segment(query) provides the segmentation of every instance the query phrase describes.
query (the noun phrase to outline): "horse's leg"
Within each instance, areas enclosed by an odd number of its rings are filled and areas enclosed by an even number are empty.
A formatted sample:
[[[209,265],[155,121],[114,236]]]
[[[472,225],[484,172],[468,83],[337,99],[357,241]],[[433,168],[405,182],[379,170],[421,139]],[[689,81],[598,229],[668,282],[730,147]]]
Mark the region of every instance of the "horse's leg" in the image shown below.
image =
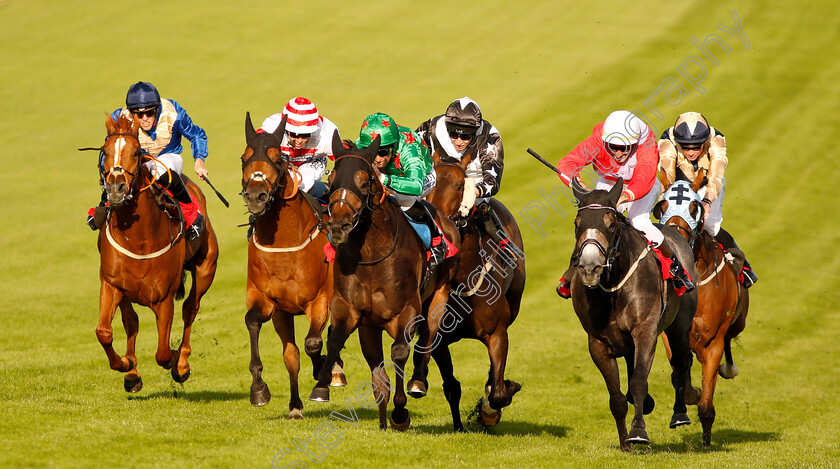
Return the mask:
[[[424,309],[427,318],[418,325],[418,337],[414,351],[414,369],[412,377],[407,386],[408,394],[415,398],[420,398],[426,395],[428,388],[427,376],[428,372],[428,365],[432,352],[439,344],[442,339],[439,333],[440,321],[447,316],[448,299],[451,288],[448,282],[433,293]],[[401,328],[400,335],[406,335]]]
[[[263,367],[260,356],[259,345],[259,337],[262,324],[274,315],[275,311],[274,302],[264,296],[249,280],[246,295],[246,303],[248,310],[245,315],[245,323],[249,333],[251,358],[249,368],[252,375],[252,383],[250,391],[250,403],[255,406],[262,406],[268,403],[272,397],[267,385],[261,377]]]
[[[432,356],[437,364],[442,378],[444,395],[449,404],[455,431],[460,432],[465,431],[460,415],[461,383],[454,377],[454,370],[450,351],[447,345],[441,344],[432,351]]]
[[[630,443],[626,441],[628,434],[626,425],[627,405],[627,401],[625,395],[621,392],[620,383],[619,370],[615,359],[611,357],[608,347],[602,342],[589,335],[589,350],[591,358],[601,373],[605,381],[609,395],[609,401],[610,409],[615,421],[618,432],[620,447],[622,451],[629,452],[632,450]]]
[[[627,402],[635,406],[635,400],[629,390],[629,383],[633,376],[635,369],[635,352],[631,351],[629,354],[624,356],[626,366],[628,385],[628,391],[626,395]],[[643,403],[643,415],[649,415],[655,408],[655,399],[648,393]]]
[[[138,392],[142,389],[143,383],[137,367],[138,361],[135,354],[135,349],[136,337],[139,330],[139,318],[137,314],[134,310],[131,303],[127,298],[123,298],[119,305],[121,312],[122,321],[127,335],[127,342],[126,357],[133,363],[134,367],[127,372],[124,378],[124,387],[127,392],[134,393]]]
[[[637,326],[631,333],[635,347],[633,372],[628,385],[628,393],[633,396],[634,402],[646,402],[649,395],[647,381],[654,357],[657,338],[655,324],[649,325],[645,323]],[[645,405],[639,406],[634,404],[634,416],[631,423],[631,429],[626,439],[627,443],[649,444],[650,440],[646,430],[646,425],[644,419],[644,411]]]
[[[317,380],[323,362],[323,358],[321,354],[323,347],[323,343],[322,334],[329,318],[328,301],[329,300],[326,294],[322,293],[313,301],[308,304],[305,311],[307,317],[310,325],[305,341],[305,352],[309,357],[312,363],[313,369],[313,379]]]
[[[394,430],[403,431],[409,428],[411,420],[409,412],[406,408],[407,398],[404,386],[405,368],[411,349],[407,335],[406,329],[416,316],[420,314],[420,304],[415,305],[409,305],[398,316],[397,330],[389,330],[389,334],[395,339],[391,347],[391,359],[395,368],[394,408],[391,414],[391,425]],[[430,329],[431,337],[435,336],[438,328]],[[426,352],[424,363],[428,363],[428,352]]]
[[[350,334],[355,330],[359,322],[359,317],[347,301],[338,296],[334,296],[330,305],[332,329],[327,339],[327,358],[322,364],[317,382],[309,396],[310,400],[321,402],[328,402],[330,394],[329,386],[332,378],[332,369],[339,359],[341,350]]]
[[[513,395],[517,393],[521,388],[521,384],[515,381],[504,380],[504,376],[508,351],[508,336],[506,324],[497,324],[496,329],[492,335],[488,338],[487,346],[491,364],[490,372],[491,386],[491,391],[488,397],[489,405],[492,409],[499,411],[504,407],[510,405]]]
[[[694,303],[683,300],[680,305],[680,310],[674,320],[664,331],[672,351],[670,362],[672,369],[671,380],[675,395],[672,418],[668,427],[673,428],[690,424],[691,421],[687,414],[686,401],[686,396],[690,396],[692,401],[696,402],[695,397],[696,392],[691,385],[690,374],[692,362],[692,353],[689,342],[689,333],[692,326],[694,314],[691,309],[697,307]]]
[[[725,363],[721,363],[718,370],[719,375],[726,379],[734,379],[739,373],[738,368],[734,362],[731,350],[731,340],[739,335],[745,329],[746,321],[749,305],[749,297],[748,290],[744,287],[739,285],[739,297],[736,309],[737,317],[730,325],[726,333],[724,347]]]
[[[300,358],[299,349],[295,343],[294,326],[294,316],[282,311],[276,311],[272,318],[275,329],[283,344],[283,354],[284,362],[290,378],[290,384],[289,419],[303,419],[302,411],[303,405],[299,395],[299,384]],[[320,350],[317,357],[320,359]]]
[[[159,303],[150,305],[150,306],[156,317],[156,321],[158,336],[158,346],[155,356],[157,364],[165,369],[169,369],[173,368],[173,358],[176,352],[171,349],[169,344],[174,312],[174,299],[172,294]]]
[[[379,427],[382,431],[387,429],[387,407],[392,387],[384,366],[384,356],[382,348],[382,330],[370,326],[361,326],[359,329],[359,339],[363,355],[371,371],[373,396],[378,406]]]
[[[698,413],[703,430],[703,444],[707,447],[711,445],[711,432],[716,414],[713,399],[716,385],[718,368],[723,353],[724,343],[724,334],[720,332],[704,350],[704,360],[702,364],[702,389],[700,401],[698,404]]]
[[[122,357],[113,350],[113,336],[112,321],[117,307],[122,301],[124,297],[123,293],[103,280],[101,283],[100,294],[100,315],[98,324],[96,328],[96,335],[106,354],[111,369],[125,373],[135,368],[135,365],[129,357]]]
[[[188,359],[191,353],[190,337],[191,333],[191,327],[195,319],[200,303],[200,299],[209,287],[209,282],[202,286],[203,290],[199,292],[197,284],[197,276],[195,270],[189,270],[192,278],[190,291],[187,297],[182,304],[182,317],[184,325],[181,343],[177,351],[177,355],[173,357],[174,365],[171,370],[171,374],[174,381],[181,383],[185,382],[190,376],[191,372]]]

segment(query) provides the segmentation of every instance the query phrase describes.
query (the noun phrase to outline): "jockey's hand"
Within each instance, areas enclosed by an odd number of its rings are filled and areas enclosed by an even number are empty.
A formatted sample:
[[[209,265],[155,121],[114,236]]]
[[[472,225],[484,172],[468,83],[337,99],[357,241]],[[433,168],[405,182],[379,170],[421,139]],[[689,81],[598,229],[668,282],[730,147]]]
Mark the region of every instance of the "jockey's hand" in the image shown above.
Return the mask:
[[[208,171],[205,167],[204,160],[200,158],[196,158],[195,161],[195,166],[194,166],[196,174],[200,177],[198,178],[204,179],[206,175],[207,176],[209,172]]]
[[[616,205],[616,208],[629,201],[629,197],[626,192],[622,192],[620,196]]]
[[[708,216],[709,216],[711,211],[711,207],[710,203],[705,202],[701,202],[704,212],[703,220],[705,221]]]

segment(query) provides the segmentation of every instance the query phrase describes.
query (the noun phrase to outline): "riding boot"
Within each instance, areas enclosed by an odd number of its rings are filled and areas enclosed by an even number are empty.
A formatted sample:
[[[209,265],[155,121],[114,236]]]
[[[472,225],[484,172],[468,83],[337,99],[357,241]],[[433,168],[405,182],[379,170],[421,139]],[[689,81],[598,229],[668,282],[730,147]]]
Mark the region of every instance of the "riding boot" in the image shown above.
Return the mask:
[[[743,274],[738,278],[747,289],[757,282],[757,276],[745,256],[744,257],[744,263],[741,274]],[[721,245],[726,252],[733,248],[737,249],[743,253],[743,252],[738,246],[731,235],[725,229],[721,228],[715,238]]]
[[[671,262],[670,272],[674,280],[675,285],[675,289],[683,287],[685,288],[685,292],[689,292],[695,289],[696,287],[692,280],[681,264],[673,251],[666,241],[668,240],[664,240],[657,248],[661,251],[664,256],[670,258]]]
[[[479,226],[489,235],[492,240],[498,244],[499,250],[511,259],[515,265],[516,254],[510,246],[510,240],[503,225],[492,207],[489,203],[485,203],[478,208],[476,220]]]
[[[184,216],[187,228],[186,233],[189,242],[200,236],[204,228],[204,218],[200,211],[199,205],[191,196],[181,178],[177,172],[170,182],[169,173],[165,173],[163,176],[157,179],[158,184],[168,189],[179,204]]]
[[[556,289],[557,294],[562,298],[567,299],[571,297],[571,279],[574,273],[574,269],[572,261],[570,262],[570,266],[563,275],[560,280],[560,283]]]
[[[417,223],[425,224],[429,229],[431,237],[431,241],[429,251],[429,255],[430,267],[434,267],[445,259],[447,252],[447,245],[431,214],[422,202],[418,200],[405,213],[413,220]]]
[[[87,225],[94,231],[100,229],[104,223],[110,207],[107,201],[107,194],[103,189],[99,206],[90,208],[87,215]]]

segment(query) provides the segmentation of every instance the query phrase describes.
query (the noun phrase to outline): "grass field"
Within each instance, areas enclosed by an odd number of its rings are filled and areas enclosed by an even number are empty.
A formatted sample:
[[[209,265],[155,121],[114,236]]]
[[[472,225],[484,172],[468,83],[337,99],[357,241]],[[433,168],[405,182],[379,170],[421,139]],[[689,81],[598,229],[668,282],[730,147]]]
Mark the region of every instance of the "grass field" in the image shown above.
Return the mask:
[[[295,2],[261,1],[103,2],[0,0],[0,201],[0,467],[284,467],[299,459],[311,467],[804,467],[840,467],[840,379],[838,215],[833,189],[840,175],[833,153],[840,127],[840,19],[830,2],[623,2],[503,2]],[[350,384],[327,404],[305,403],[306,421],[286,421],[288,381],[276,333],[266,326],[261,341],[266,380],[275,398],[262,409],[249,405],[248,338],[244,323],[246,249],[243,207],[238,195],[245,111],[258,122],[296,94],[311,98],[348,138],[356,133],[363,116],[382,110],[410,128],[443,111],[451,100],[468,94],[504,136],[506,167],[500,199],[517,215],[525,237],[528,278],[521,314],[513,326],[507,376],[524,384],[497,428],[454,435],[436,367],[432,365],[429,396],[408,402],[414,426],[406,433],[378,432],[375,411],[359,408],[357,426],[329,417],[369,374],[354,336],[343,354]],[[671,388],[661,346],[649,381],[658,406],[646,421],[653,444],[630,455],[620,453],[603,381],[586,352],[586,338],[568,302],[558,300],[553,290],[571,251],[572,220],[549,208],[538,230],[518,213],[541,202],[561,182],[524,152],[530,147],[556,162],[613,109],[639,109],[660,133],[683,111],[699,110],[727,135],[730,160],[723,225],[736,237],[762,279],[751,292],[749,324],[734,351],[741,375],[718,385],[712,448],[703,449],[699,422],[669,431]],[[84,225],[83,214],[99,196],[94,153],[75,150],[102,142],[105,114],[122,105],[127,87],[140,79],[156,83],[163,96],[178,100],[208,133],[210,179],[233,204],[227,210],[204,188],[221,249],[218,273],[193,330],[192,378],[179,386],[154,361],[155,335],[151,311],[141,307],[138,352],[145,388],[131,397],[122,390],[122,376],[111,370],[93,332],[98,318],[98,259],[94,234]],[[467,342],[453,347],[456,375],[464,387],[463,416],[481,394],[489,361],[481,343]],[[335,423],[334,446],[328,450],[314,444],[314,434],[325,420]],[[692,43],[715,33],[727,45],[709,44],[715,63]],[[124,334],[119,320],[114,322],[116,350],[124,351]],[[302,395],[315,383],[302,372]],[[305,443],[317,463],[295,448]],[[573,212],[571,203],[558,197],[562,210]],[[297,321],[301,345],[305,320]]]

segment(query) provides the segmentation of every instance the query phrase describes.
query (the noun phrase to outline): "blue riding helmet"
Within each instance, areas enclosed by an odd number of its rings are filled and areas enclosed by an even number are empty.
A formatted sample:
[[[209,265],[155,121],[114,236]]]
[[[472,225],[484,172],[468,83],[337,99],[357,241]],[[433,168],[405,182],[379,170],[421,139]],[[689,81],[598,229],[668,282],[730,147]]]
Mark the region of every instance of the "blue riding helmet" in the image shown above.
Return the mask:
[[[142,111],[160,106],[161,100],[159,93],[155,86],[148,82],[141,81],[131,85],[127,93],[126,100],[126,107],[131,111]]]

